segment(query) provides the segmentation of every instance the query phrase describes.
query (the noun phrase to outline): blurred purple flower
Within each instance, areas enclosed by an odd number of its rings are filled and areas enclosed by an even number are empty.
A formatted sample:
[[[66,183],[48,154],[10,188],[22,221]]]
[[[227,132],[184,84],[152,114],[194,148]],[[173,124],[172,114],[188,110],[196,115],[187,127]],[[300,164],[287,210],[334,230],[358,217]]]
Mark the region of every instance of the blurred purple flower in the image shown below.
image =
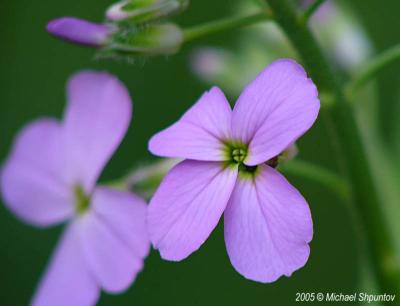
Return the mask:
[[[105,45],[108,41],[110,37],[116,30],[115,26],[100,24],[93,23],[88,21],[72,17],[63,17],[50,21],[47,26],[47,31],[53,35],[64,40],[75,43],[88,46],[95,47],[100,47]]]
[[[203,95],[200,99],[177,123],[155,135],[150,141],[149,150],[159,156],[187,158],[172,169],[166,176],[151,201],[148,211],[147,223],[151,241],[164,259],[176,261],[182,260],[198,249],[208,237],[224,212],[225,240],[231,262],[237,271],[249,279],[262,282],[273,282],[283,275],[289,276],[307,262],[310,250],[308,245],[313,235],[312,220],[308,204],[299,192],[280,174],[271,166],[276,157],[309,129],[317,118],[319,105],[317,89],[300,65],[291,60],[283,59],[272,63],[243,91],[236,104],[233,111],[221,90],[215,87]]]
[[[131,115],[131,100],[125,87],[115,78],[105,73],[83,72],[73,76],[68,85],[68,106],[62,123],[52,119],[40,119],[26,126],[17,138],[10,156],[3,169],[1,180],[2,193],[6,204],[10,210],[27,223],[41,227],[45,227],[68,221],[68,225],[55,251],[45,274],[32,301],[32,305],[39,306],[87,306],[96,304],[101,289],[114,294],[127,289],[143,266],[143,260],[147,256],[150,245],[145,226],[146,205],[143,200],[131,193],[119,191],[103,186],[96,186],[96,182],[102,170],[122,140],[130,123]]]
[[[202,78],[206,80],[210,81],[216,76],[221,75],[226,67],[226,60],[230,54],[223,49],[211,48],[207,47],[197,49],[192,53],[190,62],[192,70],[195,74],[197,74]]]

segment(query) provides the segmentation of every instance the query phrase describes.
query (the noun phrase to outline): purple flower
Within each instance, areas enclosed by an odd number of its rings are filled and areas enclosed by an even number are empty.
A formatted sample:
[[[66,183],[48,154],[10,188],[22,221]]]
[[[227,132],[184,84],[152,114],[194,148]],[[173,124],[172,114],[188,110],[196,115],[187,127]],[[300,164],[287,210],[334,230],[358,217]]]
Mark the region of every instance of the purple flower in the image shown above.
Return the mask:
[[[64,40],[75,43],[88,46],[95,47],[99,47],[103,46],[107,43],[111,36],[116,30],[115,26],[94,23],[84,20],[72,17],[63,17],[50,21],[47,26],[47,31],[53,35]]]
[[[132,193],[119,191],[103,186],[96,186],[96,182],[102,170],[120,143],[129,126],[131,115],[131,100],[125,87],[115,78],[105,73],[83,72],[73,76],[68,85],[68,97],[69,103],[62,123],[52,119],[40,119],[26,126],[18,136],[11,153],[2,171],[1,182],[2,193],[7,207],[25,222],[41,227],[45,227],[68,221],[67,227],[53,255],[52,259],[33,299],[32,305],[39,306],[82,306],[95,305],[101,289],[114,294],[127,289],[143,266],[143,260],[147,256],[150,245],[145,226],[146,205],[142,199]]]
[[[153,197],[149,206],[147,220],[151,242],[164,259],[178,261],[184,259],[201,246],[216,226],[223,212],[224,214],[225,240],[230,260],[236,270],[248,279],[263,282],[273,282],[283,275],[289,276],[306,263],[310,251],[309,246],[313,233],[311,214],[306,200],[285,178],[266,162],[271,161],[307,131],[318,117],[319,105],[317,89],[300,65],[291,60],[283,59],[272,63],[242,92],[233,110],[221,90],[215,87],[203,95],[200,99],[177,123],[155,135],[150,141],[149,148],[152,153],[162,156],[186,158],[168,173]]]

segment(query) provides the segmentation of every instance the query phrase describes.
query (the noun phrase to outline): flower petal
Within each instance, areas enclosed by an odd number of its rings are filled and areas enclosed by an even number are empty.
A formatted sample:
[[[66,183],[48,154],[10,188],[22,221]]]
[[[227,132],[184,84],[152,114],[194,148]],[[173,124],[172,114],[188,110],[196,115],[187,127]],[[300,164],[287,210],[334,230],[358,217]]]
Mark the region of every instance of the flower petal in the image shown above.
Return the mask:
[[[69,225],[57,247],[45,274],[40,283],[31,305],[34,306],[47,306],[51,305],[64,306],[90,306],[95,305],[99,297],[100,290],[96,283],[95,279],[91,276],[84,258],[80,240],[80,231],[78,223],[73,223]]]
[[[92,201],[93,210],[83,217],[83,223],[82,238],[85,256],[94,276],[102,288],[106,291],[111,293],[115,293],[123,291],[129,287],[143,267],[144,257],[148,254],[150,243],[145,228],[145,222],[146,206],[143,201],[130,193],[122,192],[106,188],[99,188],[95,190]]]
[[[138,257],[143,258],[147,256],[150,250],[150,243],[145,222],[146,221],[147,205],[143,199],[130,192],[124,192],[109,188],[103,187],[97,187],[93,199],[92,204],[93,212],[128,246],[133,254]]]
[[[11,153],[2,170],[1,181],[1,185],[2,193],[6,206],[20,218],[29,223],[40,226],[46,226],[63,221],[73,215],[73,195],[70,191],[66,182],[62,176],[64,163],[62,154],[61,127],[56,121],[48,119],[42,119],[32,123],[24,128],[17,137]]]
[[[237,182],[224,215],[225,239],[227,250],[232,264],[239,273],[249,279],[261,282],[273,282],[283,275],[289,276],[296,270],[305,265],[309,256],[310,251],[308,243],[311,241],[313,232],[311,214],[307,203],[298,191],[280,174],[275,170],[267,166],[262,166],[254,181],[249,179],[240,178]]]
[[[214,86],[211,90],[203,94],[199,101],[186,112],[178,122],[166,129],[153,136],[149,143],[149,149],[153,154],[166,157],[177,157],[197,160],[216,161],[221,161],[226,159],[223,151],[224,148],[223,141],[229,139],[231,134],[231,113],[232,111],[228,102],[222,91]]]
[[[73,184],[80,184],[88,194],[90,193],[101,171],[122,140],[130,123],[131,115],[131,101],[128,92],[121,82],[114,77],[106,73],[99,73],[86,71],[75,75],[70,81],[68,87],[68,95],[69,103],[66,112],[65,119],[66,147],[68,151],[67,167],[69,181]]]
[[[249,145],[249,152],[245,164],[250,165],[257,165],[274,157],[280,153],[309,129],[317,118],[320,104],[318,98],[318,92],[313,82],[309,79],[301,66],[292,60],[282,59],[272,63],[252,82],[248,85],[240,96],[234,108],[232,118],[232,128],[233,138]]]
[[[155,248],[159,250],[162,258],[177,261],[184,259],[199,248],[205,241],[216,226],[226,206],[234,185],[237,175],[237,169],[225,168],[218,162],[206,162],[187,160],[175,166],[166,176],[150,202],[147,221],[150,238]]]

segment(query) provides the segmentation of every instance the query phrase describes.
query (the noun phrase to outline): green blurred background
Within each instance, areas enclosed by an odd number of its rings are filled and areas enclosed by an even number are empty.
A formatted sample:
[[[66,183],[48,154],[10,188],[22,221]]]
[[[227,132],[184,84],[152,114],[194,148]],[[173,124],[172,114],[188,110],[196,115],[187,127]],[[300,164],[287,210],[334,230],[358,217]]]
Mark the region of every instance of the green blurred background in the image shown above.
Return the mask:
[[[109,0],[30,1],[24,0],[15,1],[1,0],[0,13],[0,161],[6,158],[14,137],[19,129],[31,120],[43,116],[61,117],[65,103],[64,87],[68,76],[82,69],[107,70],[119,77],[129,89],[134,102],[134,115],[130,129],[123,143],[103,173],[102,180],[111,180],[123,176],[130,167],[154,159],[147,150],[147,140],[157,131],[175,121],[200,95],[208,87],[191,74],[188,63],[190,53],[196,46],[207,45],[227,47],[234,51],[238,46],[233,32],[215,36],[187,45],[178,55],[138,61],[131,66],[124,62],[98,61],[93,59],[93,50],[82,48],[53,39],[43,30],[48,20],[62,16],[75,16],[101,22],[105,8],[113,2]],[[309,201],[313,215],[315,236],[311,244],[311,256],[307,265],[289,278],[284,277],[272,284],[260,284],[246,280],[233,269],[226,254],[221,221],[217,229],[199,251],[181,263],[164,262],[154,250],[146,261],[145,269],[126,293],[116,296],[103,294],[98,305],[160,305],[164,306],[195,305],[239,306],[294,305],[296,292],[335,292],[352,293],[360,290],[360,259],[352,221],[344,203],[337,197],[313,182],[290,176],[290,180]],[[0,214],[0,306],[19,306],[28,304],[61,232],[62,227],[40,230],[23,224],[1,204]],[[382,50],[398,42],[400,22],[398,15],[400,4],[399,0],[348,0],[348,4],[356,11],[366,28],[377,51]],[[379,101],[378,110],[380,131],[385,137],[385,142],[395,150],[395,127],[398,121],[395,107],[400,95],[400,65],[391,65],[379,78]],[[314,127],[299,143],[301,158],[335,170],[332,149],[321,118]],[[236,0],[193,0],[188,11],[176,19],[181,25],[189,25],[229,15]],[[361,292],[370,290],[361,286]]]

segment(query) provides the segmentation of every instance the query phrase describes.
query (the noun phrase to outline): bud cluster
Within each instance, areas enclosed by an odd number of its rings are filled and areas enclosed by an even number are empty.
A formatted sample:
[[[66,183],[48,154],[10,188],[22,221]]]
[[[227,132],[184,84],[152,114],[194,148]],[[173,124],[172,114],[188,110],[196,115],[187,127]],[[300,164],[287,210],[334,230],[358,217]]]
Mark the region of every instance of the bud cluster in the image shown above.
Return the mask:
[[[189,2],[188,0],[124,0],[110,6],[106,13],[107,19],[113,21],[125,21],[127,20],[135,22],[146,22],[163,19],[169,17],[182,11],[188,6]]]
[[[188,6],[190,0],[124,0],[111,5],[106,12],[106,22],[102,24],[98,24],[72,17],[62,17],[49,22],[47,29],[48,32],[57,37],[70,42],[100,49],[104,54],[119,55],[153,55],[172,54],[178,51],[183,41],[183,34],[180,28],[166,19],[182,11]]]

